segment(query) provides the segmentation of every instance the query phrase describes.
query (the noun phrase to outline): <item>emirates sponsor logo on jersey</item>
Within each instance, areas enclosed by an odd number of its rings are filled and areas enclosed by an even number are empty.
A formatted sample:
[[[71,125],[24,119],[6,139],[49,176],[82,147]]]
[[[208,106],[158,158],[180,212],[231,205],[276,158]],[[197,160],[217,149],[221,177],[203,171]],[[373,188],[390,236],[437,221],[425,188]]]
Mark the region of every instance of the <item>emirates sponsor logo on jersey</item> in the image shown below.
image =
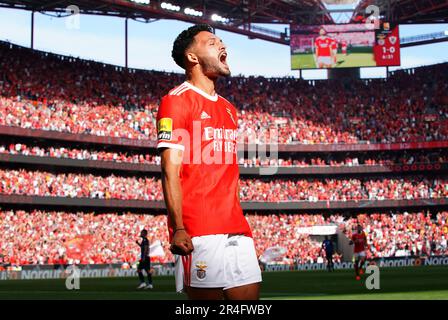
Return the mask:
[[[204,129],[204,134],[205,140],[209,141],[210,140],[229,140],[236,141],[238,132],[236,129],[227,129],[223,127],[222,128],[206,127]]]
[[[227,153],[237,153],[237,142],[236,144],[237,136],[237,130],[235,129],[218,128],[210,127],[204,127],[204,138],[207,142],[213,140],[213,150],[216,152],[221,152],[223,151]]]
[[[159,140],[171,140],[172,138],[172,133],[173,129],[172,128],[172,119],[170,118],[162,118],[158,121],[157,125],[158,137]]]

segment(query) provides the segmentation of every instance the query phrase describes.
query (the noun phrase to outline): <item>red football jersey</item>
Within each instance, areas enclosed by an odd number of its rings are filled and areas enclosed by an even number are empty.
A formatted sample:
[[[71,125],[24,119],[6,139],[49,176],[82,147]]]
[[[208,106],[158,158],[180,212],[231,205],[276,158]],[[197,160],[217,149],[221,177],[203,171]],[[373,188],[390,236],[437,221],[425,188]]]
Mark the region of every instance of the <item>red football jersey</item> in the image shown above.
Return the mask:
[[[317,53],[318,56],[331,56],[331,45],[332,41],[330,38],[326,37],[318,37],[315,41],[315,46],[318,48]]]
[[[331,48],[332,50],[336,50],[338,47],[338,43],[336,39],[331,39]]]
[[[366,236],[364,232],[363,232],[359,234],[353,234],[352,236],[352,240],[354,243],[354,252],[357,253],[364,251],[367,244],[367,240]]]
[[[157,148],[171,148],[183,150],[183,159],[180,176],[182,191],[182,210],[184,226],[191,237],[214,234],[240,233],[252,237],[251,230],[243,214],[238,195],[239,168],[237,162],[237,115],[235,107],[225,99],[218,95],[211,96],[188,82],[184,82],[163,97],[158,111],[157,120],[158,141]],[[168,218],[169,233],[171,240],[173,231],[171,219]]]

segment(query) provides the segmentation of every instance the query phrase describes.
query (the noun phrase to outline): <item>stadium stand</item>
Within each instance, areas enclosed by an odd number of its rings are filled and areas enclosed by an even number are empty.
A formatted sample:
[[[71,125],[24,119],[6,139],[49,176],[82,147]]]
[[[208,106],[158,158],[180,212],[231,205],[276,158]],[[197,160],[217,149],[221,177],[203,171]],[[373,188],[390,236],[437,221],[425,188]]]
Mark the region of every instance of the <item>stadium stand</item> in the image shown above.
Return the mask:
[[[122,214],[110,213],[99,214],[82,212],[73,213],[49,211],[0,210],[0,249],[5,255],[5,262],[18,265],[37,264],[65,264],[74,262],[86,264],[123,263],[134,263],[138,254],[138,248],[134,242],[142,228],[150,229],[150,241],[160,240],[165,252],[164,256],[153,257],[155,262],[172,262],[173,258],[170,252],[165,217],[161,215],[126,213]],[[278,262],[286,264],[317,262],[322,255],[320,242],[305,234],[297,234],[297,228],[331,224],[336,225],[349,236],[359,221],[363,224],[369,240],[368,253],[369,258],[417,255],[448,255],[447,239],[448,235],[448,212],[442,211],[432,215],[424,212],[384,213],[361,214],[356,217],[346,217],[342,215],[302,214],[286,214],[282,213],[266,215],[258,214],[247,214],[247,219],[253,229],[257,252],[259,256],[268,248],[279,246],[287,249],[286,255]],[[71,252],[70,245],[78,239],[84,239],[82,246],[84,250],[81,256]],[[341,257],[337,255],[335,260],[340,261]]]
[[[385,153],[375,154],[362,153],[354,157],[349,154],[345,157],[337,156],[330,154],[314,158],[304,157],[294,158],[290,157],[285,159],[281,158],[277,158],[261,159],[257,157],[247,158],[239,157],[239,165],[244,167],[275,166],[298,166],[296,167],[332,166],[336,167],[343,166],[357,166],[361,165],[372,166],[376,165],[387,166],[398,164],[413,165],[411,164],[448,163],[448,157],[441,148],[429,154],[420,150],[414,151],[410,151],[399,154],[389,154]],[[160,158],[158,155],[144,154],[130,154],[126,152],[100,151],[102,150],[62,147],[52,147],[28,146],[22,143],[12,143],[8,145],[0,145],[0,153],[12,155],[38,156],[43,157],[64,158],[80,160],[111,161],[125,163],[154,164],[160,164]]]
[[[289,211],[246,213],[252,227],[259,257],[268,248],[278,246],[286,248],[287,252],[278,263],[292,264],[321,261],[320,242],[308,235],[296,233],[298,227],[334,224],[349,238],[355,225],[362,222],[368,237],[368,258],[410,255],[447,255],[448,213],[430,201],[426,201],[432,213],[419,209],[392,212],[376,207],[374,213],[358,206],[357,201],[448,199],[448,184],[446,178],[448,127],[448,63],[394,72],[388,79],[335,81],[308,81],[289,78],[233,77],[219,83],[219,93],[239,107],[239,133],[242,138],[255,134],[255,142],[264,143],[266,138],[257,133],[278,131],[279,143],[291,146],[313,146],[317,150],[293,152],[282,151],[278,159],[241,158],[241,200],[247,203],[259,201],[270,203],[300,201],[309,203],[319,201],[336,202],[355,201],[351,211],[321,211],[332,207],[319,207],[320,212],[304,213],[305,206]],[[152,144],[156,139],[155,118],[160,97],[184,79],[178,74],[130,69],[27,49],[0,41],[0,190],[1,199],[20,195],[88,199],[117,199],[124,203],[139,199],[146,202],[163,200],[158,171],[133,167],[133,174],[124,174],[110,163],[159,166],[160,160]],[[166,217],[151,207],[147,214],[123,211],[108,207],[109,213],[55,209],[40,205],[32,209],[15,200],[7,202],[9,208],[0,207],[0,254],[6,262],[17,265],[83,263],[94,264],[135,262],[139,252],[134,242],[141,228],[148,227],[152,241],[161,240],[165,256],[153,258],[155,262],[168,263],[174,260],[168,249]],[[296,167],[301,170],[288,171],[286,177],[273,176],[265,177],[243,170],[255,167]],[[89,165],[69,166],[65,161],[51,162],[45,158],[91,161]],[[320,146],[348,146],[351,150],[318,153]],[[69,252],[72,243],[84,243],[82,256]],[[359,145],[383,144],[381,150],[365,151]],[[14,156],[37,157],[39,161],[27,162]],[[56,133],[68,133],[71,139],[57,140]],[[129,139],[126,143],[110,144],[113,138]],[[425,148],[409,147],[408,143],[426,143]],[[402,147],[392,150],[391,143],[404,143]],[[354,167],[363,167],[357,172],[342,171]],[[91,137],[105,137],[92,144]],[[318,171],[323,167],[329,167],[332,171]],[[13,134],[11,128],[23,130]],[[321,177],[329,173],[340,176]],[[347,172],[358,176],[344,176]]]
[[[263,142],[265,137],[257,133],[275,129],[278,133],[279,143],[302,143],[307,144],[332,143],[386,143],[448,140],[448,126],[444,125],[448,118],[448,104],[445,92],[448,91],[448,64],[415,69],[413,73],[397,72],[386,80],[317,81],[313,82],[288,78],[236,77],[220,82],[219,92],[240,108],[239,131],[241,138],[257,132],[256,142]],[[170,89],[182,81],[180,75],[146,71],[123,72],[121,68],[94,62],[34,51],[2,42],[0,48],[2,78],[0,82],[1,104],[0,125],[75,133],[85,133],[93,135],[155,140],[155,115],[158,99]]]
[[[448,197],[448,180],[442,179],[430,179],[423,176],[410,178],[390,179],[386,178],[368,179],[295,179],[277,179],[266,181],[255,179],[242,179],[240,183],[240,195],[242,201],[264,201],[268,202],[291,201],[321,201],[374,200],[429,199],[444,198]],[[150,178],[124,177],[112,175],[106,177],[80,174],[57,174],[41,171],[13,170],[0,170],[0,194],[12,195],[11,194],[35,196],[109,199],[132,200],[164,200],[160,179]]]

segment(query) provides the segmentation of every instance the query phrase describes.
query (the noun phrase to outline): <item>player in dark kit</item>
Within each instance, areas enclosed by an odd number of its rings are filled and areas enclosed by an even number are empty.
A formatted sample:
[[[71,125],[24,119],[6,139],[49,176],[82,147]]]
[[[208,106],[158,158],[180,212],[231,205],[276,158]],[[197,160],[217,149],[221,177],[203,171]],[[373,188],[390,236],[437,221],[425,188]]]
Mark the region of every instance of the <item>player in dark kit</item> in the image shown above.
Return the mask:
[[[322,244],[322,248],[325,252],[327,263],[327,269],[329,272],[334,271],[334,267],[333,258],[334,250],[333,243],[329,238],[328,236],[325,236],[325,239]]]
[[[147,237],[148,233],[146,229],[142,230],[140,235],[143,240],[139,243],[137,240],[136,243],[141,247],[141,255],[139,263],[137,268],[138,276],[140,281],[140,285],[136,289],[152,289],[153,287],[152,280],[152,276],[150,270],[149,244]],[[143,270],[145,270],[148,280],[146,284],[144,280]]]

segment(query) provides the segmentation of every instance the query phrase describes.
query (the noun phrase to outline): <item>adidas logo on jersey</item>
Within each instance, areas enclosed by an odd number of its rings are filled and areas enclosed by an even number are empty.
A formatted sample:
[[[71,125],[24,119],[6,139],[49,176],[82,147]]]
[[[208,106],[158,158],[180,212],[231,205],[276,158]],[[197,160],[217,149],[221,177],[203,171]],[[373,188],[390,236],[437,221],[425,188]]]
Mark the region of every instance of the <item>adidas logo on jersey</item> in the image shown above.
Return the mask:
[[[203,119],[208,119],[212,117],[210,116],[204,111],[203,110],[200,117],[203,121]]]

